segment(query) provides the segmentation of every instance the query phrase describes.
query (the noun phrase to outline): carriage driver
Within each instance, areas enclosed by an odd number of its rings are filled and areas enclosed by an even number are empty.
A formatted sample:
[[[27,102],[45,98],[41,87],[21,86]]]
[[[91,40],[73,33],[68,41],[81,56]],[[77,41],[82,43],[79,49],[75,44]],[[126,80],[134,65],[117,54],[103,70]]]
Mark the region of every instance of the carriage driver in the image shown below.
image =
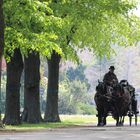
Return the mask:
[[[114,66],[110,66],[109,71],[110,72],[106,73],[103,79],[103,81],[107,87],[107,90],[109,91],[106,91],[110,93],[111,91],[110,92],[112,86],[113,87],[116,83],[117,85],[118,81],[117,77],[114,73],[115,67]]]

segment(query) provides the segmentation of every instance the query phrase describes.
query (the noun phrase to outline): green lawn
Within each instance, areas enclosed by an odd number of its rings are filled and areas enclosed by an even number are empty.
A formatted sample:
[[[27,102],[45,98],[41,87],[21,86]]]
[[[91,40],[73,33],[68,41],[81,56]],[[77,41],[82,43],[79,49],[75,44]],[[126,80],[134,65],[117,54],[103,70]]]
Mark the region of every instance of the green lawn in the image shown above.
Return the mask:
[[[89,124],[96,125],[97,123],[97,117],[94,115],[60,115],[61,121],[61,123],[48,123],[32,124],[27,124],[25,123],[21,125],[15,126],[5,126],[6,129],[9,130],[7,129],[14,130],[32,130],[36,129],[34,130],[44,129],[59,128],[66,127],[77,126],[87,124],[87,125]],[[108,117],[107,120],[108,123],[113,122],[115,126],[115,121],[112,117]],[[128,123],[128,116],[125,120],[125,122],[127,121]]]
[[[63,127],[78,126],[84,124],[92,123],[96,124],[97,119],[96,116],[92,115],[60,115],[61,121],[60,123],[48,123],[32,124],[27,124],[25,123],[20,125],[14,126],[5,126],[6,129],[13,129],[20,130],[35,129],[39,129],[54,128]]]

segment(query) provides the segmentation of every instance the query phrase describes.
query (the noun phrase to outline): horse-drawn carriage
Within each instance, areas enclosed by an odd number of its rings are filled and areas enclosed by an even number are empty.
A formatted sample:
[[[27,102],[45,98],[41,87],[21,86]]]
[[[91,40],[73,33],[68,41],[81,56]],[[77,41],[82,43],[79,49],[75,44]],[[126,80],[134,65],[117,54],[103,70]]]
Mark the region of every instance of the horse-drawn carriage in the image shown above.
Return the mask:
[[[94,97],[98,113],[97,115],[98,119],[98,126],[102,126],[106,125],[106,119],[109,114],[113,115],[112,116],[116,121],[116,126],[121,126],[123,125],[125,116],[128,116],[130,125],[132,124],[132,120],[133,116],[135,120],[135,125],[137,125],[137,113],[138,115],[137,106],[137,101],[135,97],[135,88],[129,84],[126,80],[122,80],[121,82],[114,85],[110,87],[108,87],[102,82],[98,82],[98,86],[96,88],[96,92],[95,97]]]

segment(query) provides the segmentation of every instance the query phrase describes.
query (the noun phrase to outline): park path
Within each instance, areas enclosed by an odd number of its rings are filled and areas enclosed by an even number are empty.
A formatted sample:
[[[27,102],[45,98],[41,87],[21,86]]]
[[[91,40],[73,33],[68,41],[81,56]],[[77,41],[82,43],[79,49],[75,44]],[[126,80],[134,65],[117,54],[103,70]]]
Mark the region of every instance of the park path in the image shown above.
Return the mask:
[[[38,131],[30,132],[10,132],[6,133],[2,132],[0,134],[0,140],[139,140],[140,138],[140,124],[137,125],[139,126],[131,126],[131,127],[127,125],[123,127],[116,127],[113,125],[111,125],[111,124],[105,127],[95,127],[97,126],[90,124],[92,125],[88,125],[77,127],[51,129],[47,129]]]

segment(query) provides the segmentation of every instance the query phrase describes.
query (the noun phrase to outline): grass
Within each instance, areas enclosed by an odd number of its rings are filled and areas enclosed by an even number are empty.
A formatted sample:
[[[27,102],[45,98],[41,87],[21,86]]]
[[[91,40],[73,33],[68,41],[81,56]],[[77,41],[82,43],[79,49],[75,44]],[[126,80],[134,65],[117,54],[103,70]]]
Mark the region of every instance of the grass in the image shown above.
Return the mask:
[[[60,115],[61,121],[60,123],[45,123],[33,124],[29,124],[25,123],[20,125],[14,126],[5,126],[5,129],[8,130],[22,130],[26,131],[31,130],[38,130],[57,128],[69,127],[74,126],[78,126],[88,124],[86,125],[91,124],[96,126],[97,122],[97,117],[94,115]],[[115,122],[116,122],[111,116],[107,118],[107,123],[113,123],[115,126]],[[127,118],[126,116],[125,122],[129,122],[128,116]],[[138,122],[139,120],[140,118],[138,118]]]
[[[47,123],[31,124],[23,123],[23,124],[15,126],[5,126],[6,129],[20,130],[24,130],[31,129],[29,130],[36,129],[44,129],[49,128],[47,129],[52,128],[58,128],[63,127],[78,126],[84,124],[92,123],[96,123],[96,116],[90,115],[60,115],[61,122],[57,123]]]

